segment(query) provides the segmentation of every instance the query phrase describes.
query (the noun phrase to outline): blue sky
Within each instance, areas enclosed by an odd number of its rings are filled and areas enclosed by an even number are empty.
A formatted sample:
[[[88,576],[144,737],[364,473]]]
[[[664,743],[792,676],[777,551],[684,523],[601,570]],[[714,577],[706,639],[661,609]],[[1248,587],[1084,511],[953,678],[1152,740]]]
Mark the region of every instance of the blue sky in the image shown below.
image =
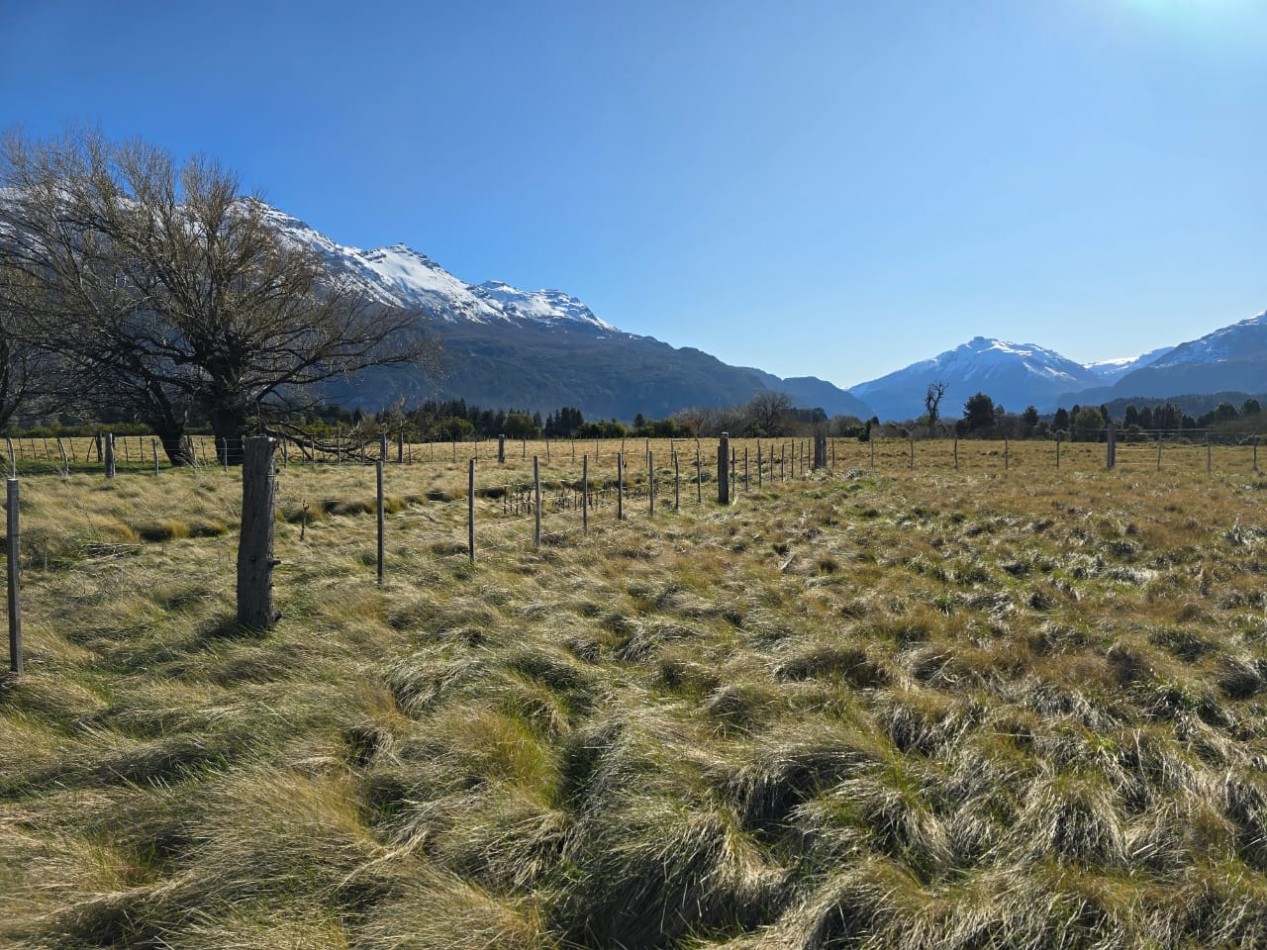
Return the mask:
[[[203,150],[240,172],[245,185],[343,243],[367,247],[407,242],[462,278],[568,290],[620,328],[707,350],[728,362],[853,385],[981,335],[1046,345],[1080,361],[1128,355],[1189,339],[1267,308],[1267,4],[1254,0],[836,0],[829,2],[530,0],[394,3],[91,2],[0,0],[0,125],[49,136],[70,123],[93,123],[114,138],[139,136],[181,155]]]

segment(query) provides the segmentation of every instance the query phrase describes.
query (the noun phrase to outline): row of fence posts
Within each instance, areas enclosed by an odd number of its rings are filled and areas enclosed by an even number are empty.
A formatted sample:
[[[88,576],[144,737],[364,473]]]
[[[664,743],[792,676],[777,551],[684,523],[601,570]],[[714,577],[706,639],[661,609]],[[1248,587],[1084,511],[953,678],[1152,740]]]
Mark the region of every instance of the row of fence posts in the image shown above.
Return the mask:
[[[253,629],[271,629],[279,617],[273,606],[272,570],[279,563],[274,556],[274,531],[277,488],[276,441],[268,436],[244,439],[242,520],[237,561],[237,618],[240,625]],[[6,549],[10,667],[15,675],[23,671],[20,595],[20,488],[11,440],[7,440],[11,474],[7,481],[6,510]],[[380,458],[376,461],[377,581],[383,584],[385,553],[385,507],[383,465],[387,455],[387,435],[380,439]],[[729,433],[721,433],[717,457],[718,503],[729,506],[738,457],[730,449]],[[468,550],[470,561],[475,562],[476,458],[470,458],[468,468]],[[542,510],[539,456],[533,456],[534,545],[540,547]],[[98,443],[108,479],[116,475],[113,434],[105,434]],[[582,457],[582,529],[587,535],[590,503],[588,471],[589,456]],[[617,520],[624,520],[624,452],[617,453]],[[826,435],[815,435],[812,462],[816,470],[829,464]],[[655,479],[654,456],[648,449],[648,504],[651,515],[655,510]],[[1106,445],[1106,468],[1113,469],[1116,463],[1116,429],[1109,426]],[[674,453],[674,505],[680,509],[680,472],[678,456]],[[696,439],[697,500],[702,502],[701,447]],[[758,442],[758,487],[762,484],[764,459]],[[397,462],[404,460],[404,446],[402,434],[397,438]],[[1206,436],[1207,472],[1212,468],[1212,445]],[[504,462],[505,436],[498,441],[498,460]],[[744,454],[744,485],[749,484],[747,448]],[[1254,470],[1258,470],[1258,440],[1254,440]],[[158,470],[157,441],[152,442],[156,475]],[[1009,465],[1010,447],[1005,439],[1004,464]],[[1061,441],[1056,440],[1056,464],[1059,468]],[[958,468],[958,439],[954,440],[953,455]],[[1157,466],[1161,467],[1161,441],[1158,437]],[[61,445],[64,473],[68,468],[65,450]],[[782,477],[784,457],[780,452],[780,473]],[[910,465],[915,465],[912,439]],[[874,465],[874,441],[870,446]],[[223,455],[227,467],[227,443]],[[796,457],[793,453],[793,478]]]

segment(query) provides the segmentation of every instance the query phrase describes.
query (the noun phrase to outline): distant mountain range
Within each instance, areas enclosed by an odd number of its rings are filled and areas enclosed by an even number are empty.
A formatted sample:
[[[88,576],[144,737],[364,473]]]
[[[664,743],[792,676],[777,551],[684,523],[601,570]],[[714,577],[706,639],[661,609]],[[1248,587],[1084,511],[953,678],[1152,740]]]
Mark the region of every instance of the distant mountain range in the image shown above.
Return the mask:
[[[1080,364],[1041,346],[978,337],[952,350],[851,388],[849,392],[867,403],[881,419],[906,420],[922,415],[928,383],[939,382],[947,385],[941,408],[944,417],[953,417],[968,397],[981,390],[1011,411],[1020,411],[1031,405],[1044,412],[1081,402],[1098,404],[1134,398],[1160,398],[1228,392],[1259,393],[1267,390],[1267,316],[1266,312],[1190,342],[1160,348],[1134,358]]]
[[[816,377],[780,378],[756,368],[731,366],[696,348],[677,348],[653,338],[622,331],[573,296],[558,290],[526,291],[498,281],[468,285],[423,254],[400,244],[368,251],[341,245],[280,209],[263,207],[284,239],[313,249],[336,277],[361,290],[369,300],[418,310],[428,331],[444,345],[443,367],[439,378],[408,370],[379,371],[336,383],[328,395],[343,404],[375,409],[400,401],[458,397],[483,405],[547,412],[564,405],[577,407],[589,418],[663,417],[683,408],[734,406],[763,391],[785,391],[796,405],[835,414],[907,421],[924,413],[924,396],[930,382],[946,384],[941,413],[952,418],[971,395],[982,390],[1012,412],[1033,405],[1042,412],[1079,402],[1112,402],[1116,399],[1267,391],[1267,312],[1192,341],[1156,349],[1137,357],[1081,364],[1043,346],[977,337],[954,349],[846,390]]]
[[[820,407],[830,415],[870,416],[869,407],[839,387],[815,377],[781,379],[756,368],[730,366],[696,348],[676,348],[651,337],[623,332],[599,317],[579,299],[558,290],[525,291],[498,281],[467,285],[424,255],[401,244],[367,251],[338,244],[301,221],[277,209],[265,206],[266,215],[285,240],[313,249],[336,278],[361,290],[369,300],[419,311],[427,331],[444,345],[440,377],[404,369],[376,371],[332,384],[326,395],[343,405],[377,409],[399,401],[414,402],[427,398],[459,398],[488,407],[517,408],[546,413],[565,405],[578,408],[588,417],[630,420],[637,414],[659,419],[686,407],[733,407],[764,391],[786,391],[797,406]]]

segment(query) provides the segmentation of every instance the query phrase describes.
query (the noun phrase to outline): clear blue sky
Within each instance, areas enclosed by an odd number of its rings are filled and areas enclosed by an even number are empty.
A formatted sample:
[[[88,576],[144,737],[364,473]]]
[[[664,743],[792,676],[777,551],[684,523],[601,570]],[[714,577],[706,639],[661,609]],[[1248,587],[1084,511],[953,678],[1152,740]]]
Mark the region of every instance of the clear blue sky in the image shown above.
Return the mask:
[[[468,282],[493,279],[572,292],[617,326],[784,375],[815,375],[849,386],[982,335],[1050,346],[1079,361],[1128,355],[1189,339],[1267,308],[1267,4],[1258,0],[642,0],[533,0],[417,2],[93,2],[0,0],[0,126],[20,125],[38,137],[84,121],[117,138],[140,136],[182,155],[201,149],[239,171],[245,184],[342,243],[370,247],[405,241]]]

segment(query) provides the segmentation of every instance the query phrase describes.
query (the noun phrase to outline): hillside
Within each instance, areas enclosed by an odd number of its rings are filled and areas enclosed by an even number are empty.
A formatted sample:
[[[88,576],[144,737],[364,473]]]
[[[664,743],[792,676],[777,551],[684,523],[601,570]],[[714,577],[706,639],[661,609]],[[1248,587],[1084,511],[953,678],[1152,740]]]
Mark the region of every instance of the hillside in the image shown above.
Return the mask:
[[[700,350],[674,347],[653,338],[620,331],[578,299],[559,290],[524,291],[497,280],[467,285],[425,255],[401,244],[367,251],[343,245],[278,209],[265,206],[270,221],[287,242],[313,249],[336,279],[359,290],[367,299],[419,312],[424,330],[444,345],[443,362],[438,377],[415,371],[375,372],[335,383],[326,390],[329,400],[377,411],[404,398],[463,398],[475,404],[549,412],[565,405],[580,409],[587,417],[631,420],[637,413],[656,419],[690,407],[724,407],[738,405],[764,390],[787,391],[801,407],[822,408],[829,414],[870,415],[867,405],[830,383],[808,377],[785,381],[759,370],[730,366]]]
[[[883,419],[903,420],[916,418],[925,412],[924,397],[929,383],[940,382],[946,386],[941,412],[953,416],[974,393],[983,391],[1008,409],[1017,412],[1032,404],[1044,407],[1062,393],[1096,385],[1102,379],[1089,369],[1052,351],[1033,344],[1018,344],[982,337],[977,337],[965,344],[876,379],[850,387],[849,392],[869,405]]]

